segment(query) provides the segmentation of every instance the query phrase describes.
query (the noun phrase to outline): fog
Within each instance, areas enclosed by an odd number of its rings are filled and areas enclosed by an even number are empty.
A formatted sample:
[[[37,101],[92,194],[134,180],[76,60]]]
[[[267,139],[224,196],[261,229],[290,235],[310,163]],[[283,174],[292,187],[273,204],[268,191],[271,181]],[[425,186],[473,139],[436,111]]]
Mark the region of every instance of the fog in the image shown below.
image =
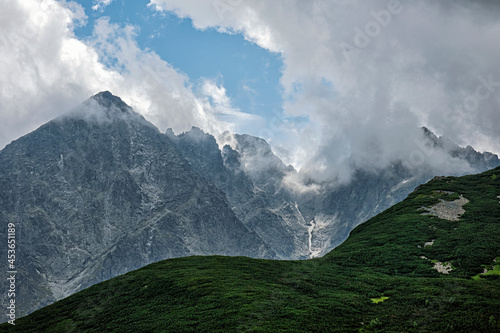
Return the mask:
[[[151,0],[150,8],[159,12],[171,11],[182,18],[190,18],[197,29],[215,28],[224,33],[241,34],[248,40],[269,51],[280,54],[284,63],[281,80],[284,104],[282,116],[260,132],[286,164],[292,163],[304,177],[318,182],[331,181],[349,182],[354,169],[379,170],[399,159],[410,168],[433,168],[442,174],[467,172],[469,167],[440,150],[430,148],[422,133],[422,126],[461,145],[471,145],[478,150],[500,153],[500,69],[498,65],[500,26],[500,5],[494,1],[446,1],[418,0],[408,1],[278,0],[274,1],[254,0]],[[178,71],[152,51],[140,49],[136,41],[137,27],[113,24],[105,16],[97,21],[92,38],[82,41],[73,36],[75,27],[86,24],[86,15],[78,4],[68,2],[27,0],[21,1],[0,0],[2,11],[0,17],[0,147],[77,105],[99,91],[110,90],[163,131],[171,127],[177,134],[196,126],[215,135],[228,131],[245,131],[245,124],[260,118],[233,107],[224,87],[207,79],[199,90],[193,89],[190,78]],[[297,123],[286,118],[303,117],[307,122]]]
[[[319,181],[334,179],[348,181],[355,168],[377,169],[386,167],[396,159],[403,160],[406,165],[417,168],[430,167],[443,174],[468,172],[468,166],[448,156],[444,151],[425,148],[421,127],[426,126],[439,135],[443,135],[462,145],[471,145],[481,151],[499,152],[500,88],[500,69],[498,65],[500,26],[500,6],[494,1],[334,1],[307,1],[294,0],[272,1],[219,1],[216,5],[205,1],[151,0],[152,5],[163,11],[174,11],[179,17],[189,17],[199,29],[214,27],[226,33],[240,33],[263,48],[282,54],[285,65],[281,81],[284,91],[286,116],[308,116],[309,124],[299,129],[286,122],[274,128],[268,139],[287,162],[301,168],[302,173]]]

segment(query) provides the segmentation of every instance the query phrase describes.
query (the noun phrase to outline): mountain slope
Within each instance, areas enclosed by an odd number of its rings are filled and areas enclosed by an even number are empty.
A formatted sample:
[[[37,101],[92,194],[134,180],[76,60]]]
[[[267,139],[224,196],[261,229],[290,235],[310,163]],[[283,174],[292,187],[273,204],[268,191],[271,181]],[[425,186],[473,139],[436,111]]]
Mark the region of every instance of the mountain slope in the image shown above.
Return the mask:
[[[325,186],[319,191],[303,193],[287,185],[286,178],[297,171],[282,162],[263,139],[250,136],[225,133],[219,140],[231,143],[220,149],[215,138],[197,129],[175,136],[171,131],[163,134],[118,98],[106,91],[90,99],[79,107],[7,146],[0,155],[0,236],[6,237],[8,222],[17,225],[17,238],[23,250],[18,253],[19,280],[23,287],[19,291],[19,314],[25,314],[98,282],[162,259],[200,254],[242,255],[257,258],[302,259],[320,256],[341,243],[355,226],[402,199],[415,187],[433,176],[431,171],[413,172],[397,162],[390,168],[374,171],[358,170],[350,183],[331,187]],[[425,130],[427,145],[436,147],[460,162],[469,164],[471,170],[480,170],[500,163],[496,155],[475,152],[471,147],[462,148]],[[8,301],[4,294],[1,302]]]
[[[20,314],[25,314],[98,282],[166,258],[200,254],[244,255],[254,257],[274,258],[275,254],[258,236],[243,225],[230,208],[223,192],[195,172],[177,149],[174,143],[117,97],[105,92],[93,97],[74,110],[42,126],[35,131],[13,142],[0,152],[0,214],[1,236],[6,240],[8,222],[16,225],[18,252],[17,264],[20,287],[17,298]],[[7,254],[6,242],[1,249]]]
[[[195,170],[222,190],[238,218],[251,230],[257,233],[276,253],[280,259],[301,259],[322,256],[343,242],[354,227],[404,199],[417,186],[428,181],[435,176],[437,170],[422,165],[417,168],[409,168],[401,159],[382,169],[361,169],[353,165],[353,177],[349,183],[333,184],[316,184],[316,190],[304,192],[295,188],[295,184],[288,182],[287,176],[297,176],[297,172],[293,167],[285,165],[273,152],[265,140],[253,136],[224,133],[219,137],[219,143],[228,143],[220,150],[214,137],[194,127],[192,130],[176,136],[170,131],[166,133],[176,144],[179,150]],[[496,155],[488,153],[479,153],[470,147],[462,148],[443,137],[439,138],[427,129],[423,128],[419,145],[430,158],[437,157],[452,161],[469,172],[482,172],[500,165],[500,161]],[[465,171],[456,172],[452,175],[462,175]]]
[[[284,165],[278,157],[273,154],[270,147],[264,140],[246,135],[234,135],[234,139],[237,143],[236,150],[227,145],[220,150],[215,138],[194,126],[192,130],[176,136],[167,131],[167,135],[175,142],[179,150],[195,170],[223,191],[234,212],[243,223],[251,230],[255,232],[268,244],[280,259],[301,258],[307,258],[311,255],[307,242],[308,237],[307,225],[290,192],[282,186],[282,180],[285,175],[294,169]]]
[[[302,200],[299,203],[302,211],[307,218],[312,220],[314,224],[323,227],[314,229],[313,247],[320,249],[319,254],[322,255],[343,242],[354,227],[404,199],[416,187],[432,179],[436,174],[436,170],[423,165],[417,168],[408,168],[403,161],[395,161],[388,167],[379,171],[358,169],[354,172],[353,179],[347,184],[342,184],[325,191],[319,195],[310,199]],[[431,132],[424,127],[423,131],[422,146],[429,146],[429,158],[441,158],[445,156],[457,164],[466,165],[469,173],[477,173],[485,171],[500,165],[499,157],[488,152],[480,153],[470,147],[462,148],[443,137],[438,138]],[[450,175],[459,176],[463,175],[465,171],[455,171]]]
[[[438,177],[414,191],[406,199],[354,229],[346,241],[323,258],[299,261],[283,261],[261,260],[237,257],[190,257],[162,261],[96,285],[16,321],[15,327],[4,324],[0,329],[21,332],[58,332],[125,332],[148,331],[187,332],[334,332],[365,332],[378,331],[401,332],[500,332],[500,281],[497,266],[500,259],[500,167],[482,174],[462,177]]]

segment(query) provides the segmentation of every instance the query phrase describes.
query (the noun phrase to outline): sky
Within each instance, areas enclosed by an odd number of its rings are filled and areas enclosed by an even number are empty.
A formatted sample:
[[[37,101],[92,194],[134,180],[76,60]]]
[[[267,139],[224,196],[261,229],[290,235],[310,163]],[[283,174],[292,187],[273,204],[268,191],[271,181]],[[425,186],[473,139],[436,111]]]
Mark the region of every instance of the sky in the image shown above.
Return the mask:
[[[421,166],[418,156],[443,173],[465,171],[456,161],[431,153],[418,142],[423,125],[463,146],[470,145],[480,151],[500,152],[500,65],[500,3],[496,1],[434,0],[309,0],[154,0],[134,1],[112,0],[62,1],[48,0],[0,0],[0,148],[74,107],[99,91],[110,90],[163,131],[171,127],[177,134],[196,126],[215,135],[228,131],[254,135],[266,139],[278,156],[315,180],[350,179],[354,168],[381,169],[400,158],[416,168]]]

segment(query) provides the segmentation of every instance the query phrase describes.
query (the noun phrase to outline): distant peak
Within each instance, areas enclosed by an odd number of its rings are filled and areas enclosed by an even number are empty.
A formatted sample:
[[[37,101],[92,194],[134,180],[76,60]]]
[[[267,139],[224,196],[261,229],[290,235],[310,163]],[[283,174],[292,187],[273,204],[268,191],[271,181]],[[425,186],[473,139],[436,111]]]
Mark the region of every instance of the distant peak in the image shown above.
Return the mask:
[[[433,133],[435,132],[433,132],[426,127],[424,126],[420,128],[423,130],[424,135],[428,138],[433,140],[437,140],[439,138]]]
[[[204,131],[200,128],[196,126],[192,126],[191,131],[198,132],[203,132],[204,134]]]
[[[104,91],[100,92],[93,96],[95,98],[109,98],[118,97],[116,96],[115,96],[111,93],[108,91]]]
[[[130,123],[137,122],[153,127],[157,130],[155,126],[147,121],[143,116],[136,112],[119,97],[114,95],[108,91],[103,91],[85,100],[82,104],[57,118],[64,119],[68,118],[73,119],[82,119],[90,122],[102,124],[103,123],[109,123],[117,121],[125,121]]]
[[[198,127],[194,126],[192,126],[191,130],[183,133],[178,136],[181,138],[188,138],[192,140],[199,140],[197,141],[204,140],[213,140],[215,143],[215,138],[210,134],[209,133],[205,133],[203,130]]]
[[[95,100],[97,103],[106,108],[110,108],[114,106],[123,111],[126,111],[131,108],[119,97],[114,95],[108,91],[103,91],[91,97],[91,99]]]
[[[172,128],[168,128],[165,133],[165,135],[166,135],[171,138],[176,138],[176,137],[175,133],[174,133]]]

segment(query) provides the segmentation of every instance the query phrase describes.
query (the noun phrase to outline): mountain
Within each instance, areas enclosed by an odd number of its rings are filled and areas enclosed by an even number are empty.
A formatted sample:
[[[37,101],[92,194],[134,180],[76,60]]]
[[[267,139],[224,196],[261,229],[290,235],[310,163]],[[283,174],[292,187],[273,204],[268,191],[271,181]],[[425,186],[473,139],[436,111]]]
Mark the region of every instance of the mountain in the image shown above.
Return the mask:
[[[13,142],[0,152],[0,222],[2,226],[0,237],[7,237],[9,223],[16,225],[16,241],[21,249],[17,254],[18,279],[22,287],[19,291],[19,315],[26,314],[96,283],[163,259],[195,255],[224,255],[284,259],[305,259],[324,255],[344,241],[354,227],[406,197],[414,188],[435,176],[436,170],[423,168],[411,169],[401,161],[396,161],[389,167],[381,170],[355,169],[353,180],[347,184],[317,184],[315,191],[299,191],[287,181],[288,177],[300,176],[299,172],[279,159],[265,140],[248,135],[224,133],[217,139],[197,128],[175,136],[171,130],[162,133],[117,97],[103,91],[68,113],[42,126],[35,131]],[[424,128],[422,139],[425,145],[478,172],[500,164],[497,155],[476,152],[472,147],[462,148]],[[2,246],[7,252],[7,242]],[[5,279],[0,285],[6,287]]]
[[[18,249],[16,260],[19,288],[17,295],[18,315],[26,314],[96,283],[166,258],[203,254],[240,255],[261,258],[274,258],[275,254],[266,243],[239,220],[230,207],[223,192],[193,169],[171,140],[117,97],[107,91],[94,96],[72,111],[42,126],[33,132],[11,143],[0,152],[0,211],[1,237],[7,240],[7,225],[14,222]],[[7,242],[3,243],[2,252],[7,254]],[[3,278],[2,288],[8,283]],[[3,302],[9,301],[4,294]]]
[[[136,332],[140,331],[193,332],[500,332],[500,243],[500,167],[481,174],[461,177],[436,177],[410,194],[406,199],[355,228],[345,242],[321,258],[296,261],[281,261],[219,256],[177,258],[156,263],[96,285],[17,320],[12,328],[8,323],[0,326],[1,331],[36,332]]]
[[[422,166],[418,168],[410,168],[400,160],[394,161],[388,168],[372,170],[353,166],[354,173],[351,182],[340,184],[320,184],[317,191],[302,192],[287,184],[285,177],[298,174],[292,166],[287,166],[273,153],[271,148],[265,140],[253,136],[224,133],[217,140],[212,136],[195,127],[190,131],[175,136],[172,131],[167,131],[167,135],[172,139],[194,169],[224,192],[236,215],[249,229],[255,232],[270,246],[280,259],[302,259],[321,256],[342,243],[353,228],[405,198],[415,187],[428,181],[436,175],[436,170]],[[479,153],[469,146],[463,149],[446,138],[436,136],[426,128],[422,128],[421,146],[428,147],[430,157],[443,156],[452,161],[466,166],[465,171],[471,172],[481,172],[500,165],[500,161],[496,155],[489,153]],[[463,175],[464,171],[459,171],[451,175]],[[221,150],[219,144],[225,144]]]
[[[304,197],[299,199],[299,206],[304,216],[314,227],[312,231],[312,249],[320,256],[325,254],[333,248],[341,244],[348,236],[351,230],[356,226],[404,199],[418,186],[443,173],[438,169],[429,167],[424,164],[414,167],[408,166],[406,160],[396,160],[384,169],[377,169],[361,168],[353,166],[353,177],[349,183],[332,186],[328,186],[317,195]],[[428,158],[444,159],[463,167],[448,171],[447,175],[460,176],[466,174],[482,172],[491,169],[500,165],[500,160],[497,155],[486,152],[480,153],[469,146],[465,148],[460,147],[445,137],[437,137],[428,128],[423,128],[419,146],[422,152],[428,154]]]
[[[293,196],[282,184],[282,180],[288,172],[294,171],[293,167],[284,165],[280,159],[272,153],[270,146],[262,139],[246,135],[233,135],[228,133],[224,134],[236,143],[236,150],[229,145],[225,145],[220,150],[216,140],[212,135],[205,133],[194,126],[191,131],[175,136],[171,131],[167,131],[167,135],[175,142],[179,150],[196,171],[223,191],[234,212],[243,223],[251,230],[255,232],[268,244],[280,259],[301,258],[308,258],[310,254],[307,241],[308,237],[307,224],[302,216]],[[227,137],[219,141],[227,141]]]

